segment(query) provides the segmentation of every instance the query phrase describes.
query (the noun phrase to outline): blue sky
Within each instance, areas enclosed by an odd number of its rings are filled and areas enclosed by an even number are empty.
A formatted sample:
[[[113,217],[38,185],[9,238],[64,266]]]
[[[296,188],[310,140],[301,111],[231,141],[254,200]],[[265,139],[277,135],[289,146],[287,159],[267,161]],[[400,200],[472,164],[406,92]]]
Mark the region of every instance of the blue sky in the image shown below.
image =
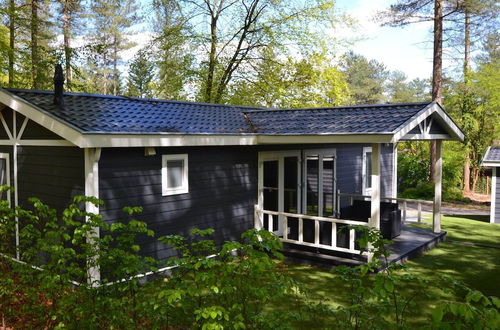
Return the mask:
[[[431,36],[432,23],[428,22],[415,24],[402,28],[388,27],[381,27],[379,23],[374,21],[373,16],[379,11],[388,8],[390,4],[396,2],[387,0],[337,0],[337,9],[355,18],[358,22],[356,30],[347,30],[343,29],[341,33],[345,37],[362,38],[362,40],[355,43],[351,48],[355,52],[363,55],[368,58],[377,60],[384,63],[389,70],[399,70],[405,72],[410,79],[417,78],[430,78],[432,71],[432,34]]]

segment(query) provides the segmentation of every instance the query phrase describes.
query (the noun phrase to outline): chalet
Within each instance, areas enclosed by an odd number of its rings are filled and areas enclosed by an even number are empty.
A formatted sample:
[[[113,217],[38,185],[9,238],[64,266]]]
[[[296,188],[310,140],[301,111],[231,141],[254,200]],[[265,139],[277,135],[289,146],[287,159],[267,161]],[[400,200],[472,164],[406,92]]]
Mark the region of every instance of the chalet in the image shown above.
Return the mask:
[[[495,223],[500,224],[500,168],[500,146],[492,146],[488,148],[482,161],[482,166],[488,167],[492,167],[491,195],[490,218],[490,223]]]
[[[28,197],[36,196],[55,208],[65,207],[75,195],[97,196],[106,203],[100,208],[87,204],[88,211],[97,212],[108,222],[121,221],[123,206],[143,206],[141,217],[157,235],[186,234],[193,227],[215,229],[216,241],[238,239],[241,232],[253,227],[269,229],[291,246],[353,255],[359,252],[354,241],[356,233],[339,234],[339,229],[348,224],[360,224],[380,228],[388,209],[393,223],[387,235],[394,237],[398,235],[396,143],[408,140],[437,141],[437,152],[433,228],[428,234],[442,235],[440,224],[442,158],[440,143],[444,140],[464,140],[462,132],[438,103],[432,102],[297,109],[274,109],[73,93],[63,93],[61,86],[55,92],[0,88],[0,183],[14,186],[14,190],[6,196],[13,205],[24,205]],[[169,257],[174,252],[154,241],[143,240],[143,253],[161,259]]]

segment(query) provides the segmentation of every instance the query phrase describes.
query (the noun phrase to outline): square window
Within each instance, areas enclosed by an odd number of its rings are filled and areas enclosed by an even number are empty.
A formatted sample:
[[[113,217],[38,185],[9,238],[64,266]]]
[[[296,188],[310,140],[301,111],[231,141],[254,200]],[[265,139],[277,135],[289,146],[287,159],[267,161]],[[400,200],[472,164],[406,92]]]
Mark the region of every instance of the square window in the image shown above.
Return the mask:
[[[179,194],[188,193],[188,154],[176,154],[174,155],[162,155],[162,196]]]

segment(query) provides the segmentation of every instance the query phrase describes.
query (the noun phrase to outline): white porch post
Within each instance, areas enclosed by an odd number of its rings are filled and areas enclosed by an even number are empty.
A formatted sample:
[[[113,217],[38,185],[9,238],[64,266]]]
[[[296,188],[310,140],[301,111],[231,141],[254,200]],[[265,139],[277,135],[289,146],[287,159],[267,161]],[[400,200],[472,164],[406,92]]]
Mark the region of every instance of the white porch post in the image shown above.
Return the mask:
[[[378,143],[374,143],[372,146],[372,156],[371,160],[372,166],[371,181],[372,185],[371,190],[371,215],[369,223],[370,226],[375,228],[380,229],[380,146],[382,146]]]
[[[84,148],[85,186],[85,196],[99,198],[99,186],[98,163],[100,158],[101,150],[100,148]],[[97,282],[100,281],[100,270],[98,266],[92,266],[88,272],[88,282],[92,285],[97,285]],[[86,212],[95,214],[99,214],[99,207],[91,203],[87,202],[85,205]],[[99,228],[94,228],[93,232],[87,237],[88,242],[92,242],[94,238],[99,237]]]
[[[434,166],[434,175],[435,190],[433,208],[433,229],[434,233],[441,233],[441,212],[442,190],[442,141],[436,139],[436,163],[431,165]]]

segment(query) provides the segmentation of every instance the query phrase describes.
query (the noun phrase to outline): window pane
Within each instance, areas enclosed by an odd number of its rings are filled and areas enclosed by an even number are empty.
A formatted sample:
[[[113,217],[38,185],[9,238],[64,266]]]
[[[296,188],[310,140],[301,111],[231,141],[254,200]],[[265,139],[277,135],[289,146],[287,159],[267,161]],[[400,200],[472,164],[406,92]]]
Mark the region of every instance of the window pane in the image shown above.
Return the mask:
[[[307,160],[306,187],[307,191],[306,192],[307,196],[306,197],[307,201],[306,210],[306,215],[318,215],[318,191],[319,187],[318,172],[319,156],[307,156]]]
[[[298,171],[298,157],[285,157],[284,160],[284,212],[294,213],[298,213],[298,202],[297,198],[298,192],[298,183],[297,179]]]
[[[263,186],[264,202],[264,209],[272,211],[278,211],[278,161],[264,161],[264,176],[263,180],[264,188]]]
[[[365,187],[367,188],[371,188],[371,180],[372,166],[371,157],[372,153],[371,152],[367,152],[365,161],[366,163],[365,183]]]
[[[178,188],[182,187],[183,183],[183,173],[184,161],[182,160],[167,160],[167,188]]]
[[[323,183],[323,216],[327,217],[333,215],[334,195],[334,160],[333,156],[325,156],[323,159],[323,179],[322,177]]]

